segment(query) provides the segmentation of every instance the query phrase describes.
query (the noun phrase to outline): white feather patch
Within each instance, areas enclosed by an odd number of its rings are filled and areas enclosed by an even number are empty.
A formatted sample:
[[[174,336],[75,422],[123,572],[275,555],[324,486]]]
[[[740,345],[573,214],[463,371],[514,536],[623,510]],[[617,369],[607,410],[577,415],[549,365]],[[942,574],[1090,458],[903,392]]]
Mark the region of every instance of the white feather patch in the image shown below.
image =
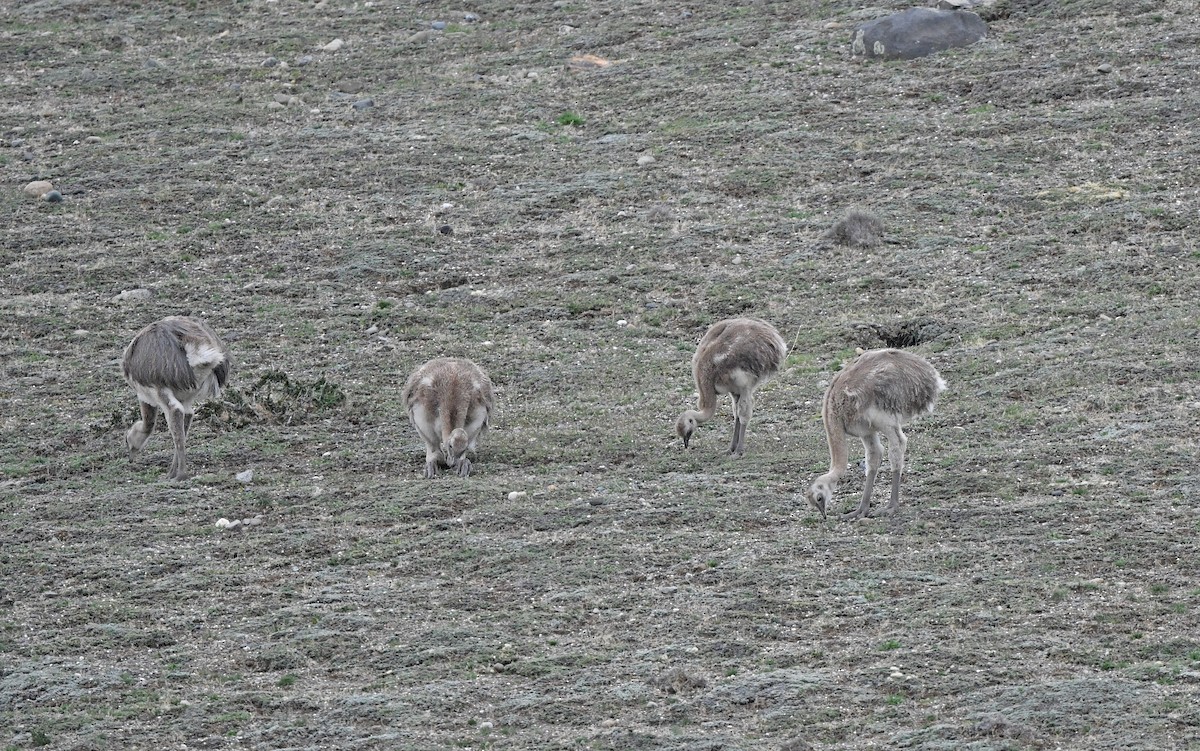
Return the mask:
[[[214,367],[223,361],[224,357],[219,348],[208,342],[198,343],[189,342],[184,345],[188,362],[191,367],[207,366]]]

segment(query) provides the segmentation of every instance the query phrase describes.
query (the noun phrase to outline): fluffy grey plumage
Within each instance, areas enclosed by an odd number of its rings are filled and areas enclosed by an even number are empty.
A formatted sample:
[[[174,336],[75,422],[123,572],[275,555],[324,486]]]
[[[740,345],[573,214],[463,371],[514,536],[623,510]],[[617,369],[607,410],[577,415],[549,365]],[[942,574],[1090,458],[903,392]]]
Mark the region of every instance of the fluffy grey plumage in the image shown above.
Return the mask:
[[[782,367],[787,351],[786,342],[772,325],[758,318],[741,317],[721,321],[711,326],[702,338],[693,357],[693,372],[699,396],[699,410],[687,410],[677,419],[676,430],[686,448],[697,427],[711,419],[715,413],[718,394],[731,394],[735,408],[734,430],[730,453],[740,457],[745,452],[745,430],[752,413],[755,389],[770,378]]]
[[[187,434],[194,411],[194,403],[216,397],[227,383],[233,364],[229,350],[211,328],[198,318],[172,316],[151,324],[137,333],[124,352],[122,367],[126,380],[138,395],[142,416],[125,435],[131,453],[141,450],[153,430],[159,409],[165,413],[174,444],[174,454],[168,473],[169,479],[180,480],[187,478],[185,450]]]
[[[866,451],[867,473],[863,496],[858,508],[844,515],[844,519],[856,519],[868,515],[875,479],[883,459],[881,436],[887,436],[889,458],[893,474],[890,500],[884,511],[889,514],[897,509],[907,441],[901,427],[916,416],[933,411],[938,396],[947,386],[938,371],[923,358],[903,350],[883,349],[865,352],[848,364],[832,379],[823,401],[823,415],[831,459],[830,471],[815,480],[806,495],[808,502],[824,516],[837,485],[847,468],[848,454],[847,437],[853,436],[861,439]]]
[[[225,387],[232,366],[227,349],[216,334],[202,321],[196,318],[171,316],[153,323],[138,332],[125,351],[122,366],[128,382],[180,391],[194,390],[197,386],[196,373],[189,359],[189,350],[199,353],[207,347],[210,351],[204,359],[213,361],[211,372],[219,387]]]
[[[486,431],[494,399],[492,381],[477,364],[462,358],[436,358],[427,362],[411,374],[404,387],[402,394],[411,422],[426,445],[425,477],[436,477],[439,466],[447,466],[463,477],[470,474],[473,462],[466,454],[475,452],[479,440]]]

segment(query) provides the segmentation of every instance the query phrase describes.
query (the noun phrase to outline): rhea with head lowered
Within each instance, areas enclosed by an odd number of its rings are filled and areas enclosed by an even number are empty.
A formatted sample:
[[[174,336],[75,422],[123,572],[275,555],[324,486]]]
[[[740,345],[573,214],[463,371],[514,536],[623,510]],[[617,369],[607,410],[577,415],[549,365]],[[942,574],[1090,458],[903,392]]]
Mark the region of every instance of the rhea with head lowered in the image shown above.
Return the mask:
[[[830,471],[816,479],[805,496],[810,504],[825,516],[838,483],[847,470],[849,436],[860,437],[866,451],[866,476],[862,499],[856,509],[842,515],[843,520],[855,520],[869,515],[871,496],[883,456],[881,436],[887,437],[892,476],[890,501],[882,511],[889,515],[897,510],[907,442],[902,426],[918,415],[932,412],[939,395],[947,386],[936,369],[921,357],[901,350],[882,349],[864,352],[834,376],[824,397],[823,416],[831,459]]]
[[[460,358],[436,358],[427,362],[410,375],[403,389],[403,397],[411,422],[426,445],[425,478],[437,477],[439,466],[446,466],[464,478],[470,474],[473,462],[466,454],[475,452],[479,440],[488,427],[488,420],[493,407],[493,388],[491,380],[481,368],[469,360]]]
[[[685,410],[677,420],[676,429],[686,449],[697,428],[712,418],[716,411],[718,395],[729,394],[733,397],[735,418],[730,453],[738,458],[745,454],[745,434],[753,409],[755,389],[774,375],[783,365],[787,350],[785,341],[772,325],[757,318],[741,317],[721,321],[710,327],[700,341],[692,360],[694,377],[699,394],[699,410]]]
[[[168,480],[183,480],[188,478],[185,455],[186,441],[196,404],[218,396],[227,382],[232,366],[232,359],[226,345],[204,322],[196,318],[171,316],[153,323],[139,331],[125,350],[122,365],[124,377],[138,395],[141,417],[126,433],[126,443],[132,455],[142,449],[153,430],[159,410],[164,411],[174,446],[174,454],[168,470]]]

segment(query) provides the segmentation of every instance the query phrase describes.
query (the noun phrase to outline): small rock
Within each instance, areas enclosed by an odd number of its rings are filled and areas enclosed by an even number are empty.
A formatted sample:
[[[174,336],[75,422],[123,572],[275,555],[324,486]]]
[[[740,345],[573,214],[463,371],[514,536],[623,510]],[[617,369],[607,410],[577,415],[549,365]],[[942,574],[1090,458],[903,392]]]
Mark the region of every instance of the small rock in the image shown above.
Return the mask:
[[[507,497],[509,501],[515,501],[523,499],[527,497],[527,493],[524,491],[513,491],[509,493]]]
[[[476,23],[481,19],[477,14],[470,12],[466,12],[463,16],[464,22],[469,23]]]
[[[151,299],[153,295],[150,289],[142,288],[137,288],[129,290],[124,290],[112,299],[117,302],[134,301],[142,301]]]
[[[49,190],[40,197],[43,201],[54,203],[62,202],[63,198],[62,193],[57,190]]]
[[[218,519],[215,526],[224,529],[230,529],[240,525],[240,520],[235,520],[231,521],[228,519],[223,517]]]
[[[453,234],[453,229],[450,225],[446,224],[442,225],[438,228],[438,232],[443,235],[449,235]]]
[[[364,331],[365,335],[373,335],[379,332],[379,327],[373,324]]]
[[[371,108],[375,106],[373,99],[368,98],[359,100],[353,103],[352,107],[356,110],[363,110]]]
[[[354,94],[362,92],[366,85],[361,79],[352,78],[339,81],[332,87],[337,91],[349,94]]]
[[[439,20],[431,22],[431,28],[438,31],[445,30],[448,26],[447,22]]]
[[[647,154],[644,154],[638,157],[637,162],[638,166],[647,166],[655,163],[656,161],[655,157]]]
[[[1113,70],[1112,64],[1104,63],[1097,67],[1096,71],[1102,74],[1110,74]]]
[[[311,55],[307,54],[300,57],[294,62],[297,67],[302,67],[311,64],[315,58]]]
[[[266,109],[273,110],[277,110],[286,109],[286,105],[281,103],[277,101],[271,101],[265,105]]]
[[[322,49],[327,52],[336,52],[345,46],[345,42],[340,38],[336,38],[329,43],[323,46]]]
[[[85,329],[78,329],[73,332],[73,336],[78,339],[83,339],[90,335],[90,331]]]
[[[274,67],[278,66],[280,62],[277,58],[273,57],[268,57],[261,62],[261,67],[268,68]]]
[[[253,481],[254,474],[254,470],[251,468],[236,474],[234,479],[244,484],[248,484]]]
[[[55,188],[51,182],[43,180],[39,180],[28,183],[24,188],[25,194],[31,197],[39,198]]]
[[[244,526],[256,526],[262,524],[262,520],[261,516],[257,515],[255,517],[242,519],[240,523]]]
[[[102,139],[98,136],[89,136],[85,139],[85,143],[92,144],[97,144],[102,143]]]
[[[600,506],[604,504],[604,500],[598,496],[594,496],[588,499],[588,505],[595,507]]]

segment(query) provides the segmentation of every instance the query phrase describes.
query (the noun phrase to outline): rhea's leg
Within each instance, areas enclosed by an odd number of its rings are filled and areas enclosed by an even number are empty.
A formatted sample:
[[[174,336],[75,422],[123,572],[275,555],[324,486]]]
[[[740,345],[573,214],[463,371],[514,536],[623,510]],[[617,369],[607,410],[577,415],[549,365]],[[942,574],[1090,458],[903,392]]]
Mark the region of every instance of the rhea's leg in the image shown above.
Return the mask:
[[[889,458],[893,474],[892,479],[890,500],[884,511],[889,514],[894,512],[898,509],[900,488],[904,468],[907,440],[901,428],[897,426],[893,431],[889,431]]]
[[[166,411],[167,420],[174,446],[174,455],[169,468],[168,479],[173,480],[186,480],[188,476],[186,466],[185,450],[187,433],[188,417],[181,409],[171,408]]]
[[[427,444],[426,455],[426,460],[424,470],[424,478],[431,479],[437,477],[439,463],[441,459],[441,453],[436,445]]]
[[[142,449],[152,432],[157,418],[157,408],[152,405],[139,401],[141,419],[133,424],[126,434],[126,442],[131,456]]]
[[[461,477],[468,477],[473,466],[471,460],[464,455],[459,460],[456,466],[457,474]]]
[[[855,520],[869,516],[870,502],[876,479],[883,457],[883,451],[879,435],[875,433],[862,439],[863,444],[866,451],[866,477],[864,484],[863,496],[857,509],[842,515],[843,520]]]
[[[735,402],[735,426],[733,442],[730,453],[737,457],[742,457],[745,452],[745,439],[746,429],[750,420],[753,408],[753,393],[744,393]]]

